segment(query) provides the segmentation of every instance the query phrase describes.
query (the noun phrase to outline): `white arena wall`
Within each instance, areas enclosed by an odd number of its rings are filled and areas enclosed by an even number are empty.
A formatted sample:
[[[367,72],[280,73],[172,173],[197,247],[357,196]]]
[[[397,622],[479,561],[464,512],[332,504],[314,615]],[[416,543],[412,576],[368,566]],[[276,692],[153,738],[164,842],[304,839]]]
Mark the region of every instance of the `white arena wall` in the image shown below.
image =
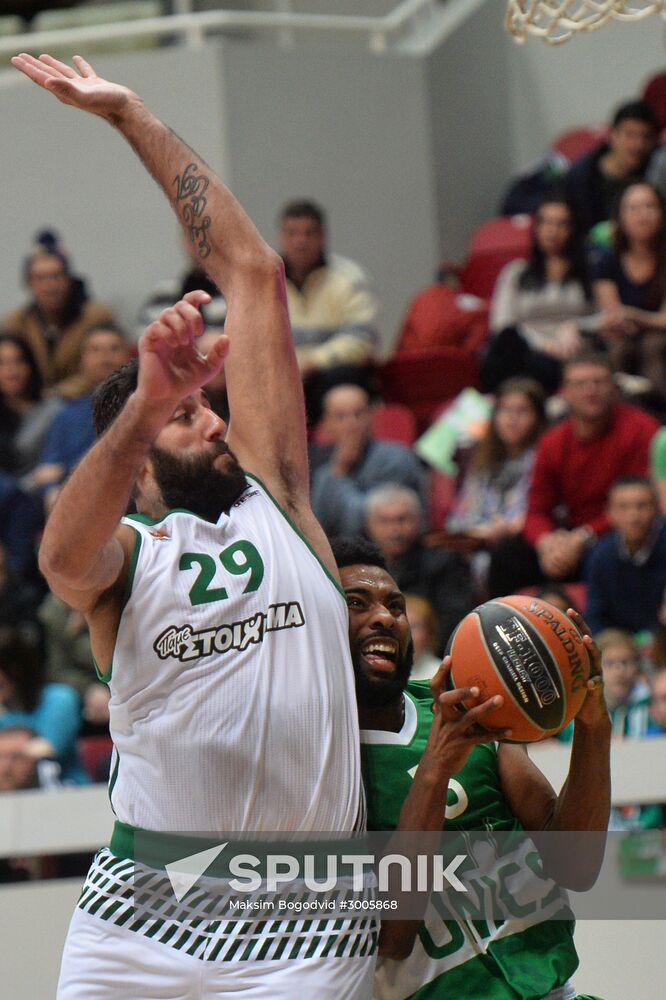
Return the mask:
[[[249,33],[207,42],[198,50],[183,46],[96,57],[101,72],[128,82],[219,171],[237,192],[267,238],[274,239],[276,211],[286,198],[306,194],[321,200],[330,213],[332,247],[362,262],[374,277],[382,303],[381,329],[384,346],[390,346],[410,295],[430,280],[440,258],[461,258],[473,226],[495,212],[507,179],[542,152],[554,134],[573,125],[604,120],[610,107],[635,93],[648,75],[664,66],[663,25],[656,17],[631,25],[611,25],[552,50],[533,38],[521,49],[502,32],[502,0],[447,0],[419,31],[383,54],[370,53],[360,39],[298,34],[290,48],[278,45],[279,35]],[[6,187],[1,209],[5,250],[0,257],[0,313],[21,302],[20,263],[36,230],[47,225],[59,229],[79,271],[89,276],[95,294],[115,306],[128,326],[147,288],[180,268],[182,261],[176,226],[162,198],[118,138],[104,125],[56,104],[7,70],[0,73],[0,113],[3,123],[2,175]]]

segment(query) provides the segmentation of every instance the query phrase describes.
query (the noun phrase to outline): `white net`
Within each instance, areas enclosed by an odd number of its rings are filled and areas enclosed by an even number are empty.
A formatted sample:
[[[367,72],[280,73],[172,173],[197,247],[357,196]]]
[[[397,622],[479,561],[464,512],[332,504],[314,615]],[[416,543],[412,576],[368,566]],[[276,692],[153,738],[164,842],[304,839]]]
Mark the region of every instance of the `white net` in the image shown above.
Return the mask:
[[[505,26],[518,42],[524,42],[529,34],[537,35],[550,44],[558,44],[566,41],[579,32],[594,30],[612,20],[625,21],[637,20],[648,15],[660,13],[666,19],[666,0],[508,0]]]

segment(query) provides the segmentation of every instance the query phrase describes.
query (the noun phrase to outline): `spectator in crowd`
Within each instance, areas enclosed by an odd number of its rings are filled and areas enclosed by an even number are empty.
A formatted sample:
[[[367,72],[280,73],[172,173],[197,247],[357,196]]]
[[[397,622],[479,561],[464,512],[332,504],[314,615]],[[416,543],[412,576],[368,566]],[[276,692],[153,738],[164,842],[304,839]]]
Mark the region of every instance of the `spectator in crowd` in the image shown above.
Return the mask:
[[[92,329],[85,334],[81,344],[81,355],[78,371],[62,387],[62,392],[73,396],[56,415],[46,435],[40,458],[40,463],[34,473],[35,481],[45,489],[45,504],[48,510],[52,506],[59,486],[94,442],[95,436],[92,421],[92,402],[94,389],[128,360],[128,349],[123,335],[115,326],[101,326]]]
[[[72,610],[54,594],[49,592],[39,607],[38,616],[44,631],[47,676],[49,681],[68,685],[77,691],[81,699],[85,735],[100,735],[108,732],[109,712],[108,706],[109,694],[108,686],[95,679],[93,658],[88,628],[84,617],[80,612]]]
[[[88,784],[88,779],[78,757],[76,741],[81,722],[79,697],[72,688],[61,684],[46,683],[44,659],[36,646],[26,641],[18,629],[7,628],[0,630],[0,730],[15,726],[25,726],[37,734],[30,750],[36,760],[55,759],[60,764],[62,781],[66,784]]]
[[[473,450],[446,524],[447,530],[453,534],[463,534],[477,541],[483,549],[490,550],[502,539],[519,534],[524,526],[528,492],[536,444],[545,426],[545,396],[540,384],[531,378],[517,377],[503,382],[498,389],[486,434]],[[482,568],[487,571],[487,555]]]
[[[435,609],[439,631],[438,653],[442,651],[457,623],[476,604],[469,567],[461,555],[445,549],[426,547],[423,541],[424,523],[424,507],[417,493],[409,488],[388,483],[369,492],[365,504],[365,527],[370,538],[381,550],[391,573],[403,591],[426,598]]]
[[[605,698],[611,719],[613,736],[618,737],[630,736],[634,737],[646,735],[648,720],[649,688],[641,672],[641,664],[638,650],[633,638],[629,633],[617,628],[609,628],[599,633],[595,638],[602,655],[602,668]]]
[[[661,399],[666,401],[666,215],[663,202],[657,190],[647,183],[634,183],[625,188],[614,213],[614,250],[603,252],[596,264],[595,297],[601,311],[602,331],[607,341],[611,359],[616,370],[649,378]]]
[[[435,675],[441,664],[441,656],[436,654],[440,647],[438,626],[436,612],[430,601],[418,595],[405,593],[407,619],[409,623],[413,643],[414,659],[410,677],[412,681],[428,681]]]
[[[666,585],[666,521],[659,514],[656,494],[652,483],[645,477],[627,476],[619,479],[611,488],[608,501],[608,518],[613,530],[607,533],[592,550],[586,569],[588,587],[586,617],[593,634],[609,628],[618,628],[631,633],[655,630]]]
[[[18,579],[31,579],[36,571],[36,562],[35,551],[37,534],[41,521],[37,506],[31,496],[22,490],[14,478],[0,471],[0,542],[6,551],[8,572]]]
[[[528,497],[528,509],[523,534],[500,542],[494,549],[489,574],[489,589],[491,596],[509,593],[548,579],[555,580],[580,579],[584,556],[598,538],[608,530],[607,497],[611,485],[622,476],[647,474],[651,440],[659,426],[655,419],[639,409],[618,401],[610,363],[604,355],[586,354],[568,361],[564,366],[563,395],[570,409],[570,416],[543,435],[537,447],[533,475]]]
[[[326,219],[322,208],[311,201],[295,201],[284,206],[280,216],[279,243],[285,265],[288,307],[299,366],[303,378],[309,423],[316,424],[320,417],[323,397],[332,386],[344,383],[354,383],[369,388],[370,369],[375,356],[377,303],[364,271],[354,262],[329,252],[327,245]]]
[[[411,487],[424,501],[426,488],[426,478],[424,470],[416,456],[410,449],[399,443],[374,439],[372,435],[372,410],[368,393],[358,385],[345,384],[329,389],[324,398],[323,430],[332,447],[331,456],[314,471],[312,497],[313,510],[328,535],[359,533],[362,529],[365,515],[365,500],[369,491],[380,484],[397,483]]]
[[[655,435],[652,441],[650,456],[650,474],[655,486],[657,493],[659,508],[662,514],[666,515],[666,427],[661,427]]]
[[[188,292],[200,289],[207,292],[211,297],[210,302],[202,306],[201,311],[206,327],[223,328],[227,309],[226,302],[220,291],[202,268],[196,249],[184,235],[180,241],[188,262],[188,269],[178,277],[161,281],[152,291],[139,309],[134,337],[137,342],[149,324],[157,320],[163,310],[183,298]]]
[[[29,345],[17,336],[10,334],[0,334],[0,469],[20,479],[22,488],[30,490],[33,486],[31,474],[37,464],[44,437],[55,415],[62,406],[62,401],[54,396],[43,398],[41,374]]]
[[[538,380],[549,394],[557,390],[561,382],[562,362],[580,352],[583,342],[578,321],[591,312],[591,286],[573,209],[561,196],[551,195],[544,200],[536,213],[530,259],[510,261],[500,273],[492,298],[490,325],[492,335],[482,367],[482,379],[485,390],[491,392],[510,375],[526,374]]]
[[[614,203],[627,185],[643,178],[656,145],[657,133],[656,121],[652,109],[642,101],[633,101],[619,107],[613,118],[607,141],[597,148],[584,155],[573,163],[565,179],[566,192],[584,232],[588,231],[598,223],[610,219]]]
[[[649,680],[650,695],[648,728],[646,736],[666,736],[666,663],[652,670]]]
[[[35,731],[23,726],[12,726],[5,729],[0,729],[0,792],[16,791],[38,787],[37,761],[32,750],[35,744],[36,736]]]
[[[27,304],[6,316],[1,324],[5,331],[16,334],[29,344],[37,361],[46,385],[51,386],[75,373],[79,363],[80,348],[86,331],[95,326],[114,324],[114,318],[110,309],[102,304],[90,301],[83,282],[71,273],[69,261],[52,232],[38,233],[36,245],[24,263],[24,277],[31,296]]]

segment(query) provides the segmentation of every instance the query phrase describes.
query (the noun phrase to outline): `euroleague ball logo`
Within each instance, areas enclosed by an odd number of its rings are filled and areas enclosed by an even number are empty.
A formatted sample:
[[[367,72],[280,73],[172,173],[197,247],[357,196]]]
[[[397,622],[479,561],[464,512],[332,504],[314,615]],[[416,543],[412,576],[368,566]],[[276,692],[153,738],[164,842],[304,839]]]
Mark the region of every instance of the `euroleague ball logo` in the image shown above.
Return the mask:
[[[509,595],[490,600],[472,611],[458,625],[447,646],[453,661],[447,682],[449,687],[477,686],[483,700],[499,694],[503,702],[485,717],[483,724],[490,732],[509,729],[512,742],[530,742],[554,735],[570,722],[580,708],[586,696],[586,684],[590,671],[590,658],[582,636],[576,625],[565,613],[543,601],[524,595]]]
[[[493,644],[500,654],[506,657],[523,684],[529,683],[537,693],[541,706],[548,706],[559,700],[561,696],[546,665],[538,654],[525,628],[517,616],[512,616],[505,625],[496,625],[495,628],[501,642]],[[525,702],[529,700],[526,692],[519,682],[518,686]]]

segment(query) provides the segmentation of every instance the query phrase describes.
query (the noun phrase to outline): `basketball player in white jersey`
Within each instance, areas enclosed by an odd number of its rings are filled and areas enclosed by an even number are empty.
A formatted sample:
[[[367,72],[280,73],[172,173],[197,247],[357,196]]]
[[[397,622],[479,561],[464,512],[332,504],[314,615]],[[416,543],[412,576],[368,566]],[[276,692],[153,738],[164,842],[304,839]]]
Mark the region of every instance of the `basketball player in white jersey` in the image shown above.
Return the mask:
[[[138,919],[133,890],[148,870],[137,845],[148,835],[159,857],[167,857],[171,832],[206,833],[214,839],[231,832],[351,832],[363,824],[357,723],[345,601],[330,548],[309,507],[305,428],[302,395],[287,313],[282,262],[265,243],[237,201],[197,154],[154,117],[131,90],[99,78],[83,58],[74,57],[76,70],[48,56],[14,58],[16,68],[64,103],[100,116],[123,134],[163,190],[228,305],[225,333],[204,358],[197,349],[205,292],[192,292],[153,322],[139,342],[139,359],[107,381],[96,402],[95,418],[102,435],[65,485],[44,534],[39,562],[53,591],[88,619],[96,666],[111,688],[111,730],[115,745],[109,794],[117,819],[110,845],[96,856],[73,918],[62,960],[59,1000],[159,997],[163,1000],[203,1000],[234,995],[279,1000],[300,996],[354,1000],[370,997],[376,934],[372,920],[187,920],[188,897],[179,906],[156,865],[164,905]],[[209,409],[201,389],[224,365],[232,420],[230,428]],[[124,517],[131,497],[139,513]]]

